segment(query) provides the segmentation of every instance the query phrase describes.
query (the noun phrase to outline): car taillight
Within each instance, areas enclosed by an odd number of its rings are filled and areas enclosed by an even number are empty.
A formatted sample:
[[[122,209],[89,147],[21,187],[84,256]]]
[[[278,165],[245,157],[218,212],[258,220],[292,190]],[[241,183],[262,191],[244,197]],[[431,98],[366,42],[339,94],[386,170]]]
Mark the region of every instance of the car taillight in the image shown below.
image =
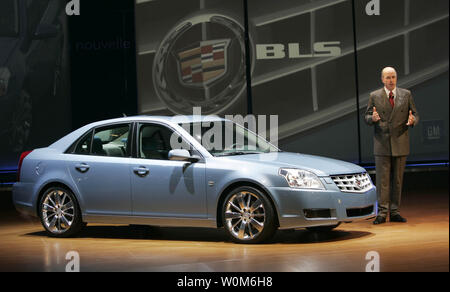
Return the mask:
[[[20,181],[20,177],[21,169],[23,161],[27,155],[29,155],[33,150],[29,151],[27,151],[23,152],[20,156],[18,167],[17,174],[17,179],[18,183]]]

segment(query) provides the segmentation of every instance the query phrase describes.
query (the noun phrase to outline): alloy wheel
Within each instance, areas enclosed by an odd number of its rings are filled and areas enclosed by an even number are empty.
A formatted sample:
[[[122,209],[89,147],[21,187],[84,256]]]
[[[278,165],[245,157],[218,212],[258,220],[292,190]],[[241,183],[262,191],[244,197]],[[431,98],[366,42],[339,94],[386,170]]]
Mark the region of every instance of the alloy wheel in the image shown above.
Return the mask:
[[[69,194],[62,190],[54,190],[47,193],[45,197],[42,202],[41,208],[43,224],[44,224],[47,230],[53,234],[62,234],[69,230],[73,224],[76,216],[74,202]]]
[[[252,240],[259,236],[264,230],[266,218],[265,210],[263,202],[257,194],[247,191],[240,191],[230,197],[226,204],[225,212],[224,214],[226,226],[230,234],[240,241]]]

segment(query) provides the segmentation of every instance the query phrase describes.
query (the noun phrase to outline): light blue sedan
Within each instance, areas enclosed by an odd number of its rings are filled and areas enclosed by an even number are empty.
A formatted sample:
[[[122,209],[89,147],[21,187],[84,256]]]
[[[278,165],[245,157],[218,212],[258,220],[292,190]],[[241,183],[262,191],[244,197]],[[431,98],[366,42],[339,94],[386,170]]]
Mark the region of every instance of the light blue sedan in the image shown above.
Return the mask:
[[[72,236],[88,223],[153,225],[157,226],[206,227],[224,228],[232,240],[239,243],[256,243],[266,241],[279,229],[307,228],[316,231],[330,230],[345,222],[373,218],[377,213],[376,190],[367,172],[357,165],[337,160],[303,154],[283,152],[251,131],[231,121],[219,118],[194,116],[186,117],[161,117],[140,116],[115,119],[92,123],[69,134],[48,147],[23,153],[19,165],[19,180],[13,187],[13,200],[17,210],[23,213],[39,217],[48,235],[56,237]],[[211,135],[213,128],[222,135]]]

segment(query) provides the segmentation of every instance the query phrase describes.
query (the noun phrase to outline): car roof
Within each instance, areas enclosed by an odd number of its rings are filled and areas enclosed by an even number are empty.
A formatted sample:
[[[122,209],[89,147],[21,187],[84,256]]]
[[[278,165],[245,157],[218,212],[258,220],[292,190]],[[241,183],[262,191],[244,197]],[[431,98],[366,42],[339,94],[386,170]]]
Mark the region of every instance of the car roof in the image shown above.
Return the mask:
[[[136,120],[153,121],[166,121],[166,122],[179,124],[180,123],[202,122],[215,121],[222,121],[226,120],[220,117],[211,115],[211,116],[191,115],[187,115],[165,116],[157,116],[139,115],[141,116],[125,117],[120,119],[124,119]]]
[[[160,121],[165,122],[169,124],[190,123],[195,122],[207,122],[222,121],[226,120],[217,116],[211,116],[189,115],[165,116],[157,116],[141,115],[136,116],[124,117],[95,122],[86,126],[92,126],[90,127],[111,123],[141,121]]]
[[[97,127],[104,125],[119,123],[124,122],[135,122],[139,121],[146,122],[162,122],[169,125],[175,126],[181,123],[204,122],[210,122],[225,121],[226,119],[221,118],[217,116],[205,116],[195,115],[185,116],[181,115],[175,116],[156,116],[141,115],[137,116],[134,116],[111,119],[94,122],[84,126],[70,133],[54,143],[49,146],[49,148],[58,149],[56,150],[64,151],[75,141],[82,135],[91,129]]]

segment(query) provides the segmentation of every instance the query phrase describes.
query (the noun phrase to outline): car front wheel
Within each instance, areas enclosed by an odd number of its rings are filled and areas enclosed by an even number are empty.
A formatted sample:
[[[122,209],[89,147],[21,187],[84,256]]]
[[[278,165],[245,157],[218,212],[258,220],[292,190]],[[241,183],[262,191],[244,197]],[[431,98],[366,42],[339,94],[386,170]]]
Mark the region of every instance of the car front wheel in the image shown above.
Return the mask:
[[[41,222],[49,236],[56,237],[68,237],[73,235],[79,231],[85,224],[82,222],[81,213],[74,195],[67,189],[60,187],[54,187],[47,190],[42,197],[40,203],[40,214]]]
[[[264,193],[252,187],[239,187],[228,194],[224,201],[222,209],[222,219],[225,229],[232,240],[237,243],[258,243],[263,242],[272,237],[276,230],[275,217],[275,213],[271,204]]]

